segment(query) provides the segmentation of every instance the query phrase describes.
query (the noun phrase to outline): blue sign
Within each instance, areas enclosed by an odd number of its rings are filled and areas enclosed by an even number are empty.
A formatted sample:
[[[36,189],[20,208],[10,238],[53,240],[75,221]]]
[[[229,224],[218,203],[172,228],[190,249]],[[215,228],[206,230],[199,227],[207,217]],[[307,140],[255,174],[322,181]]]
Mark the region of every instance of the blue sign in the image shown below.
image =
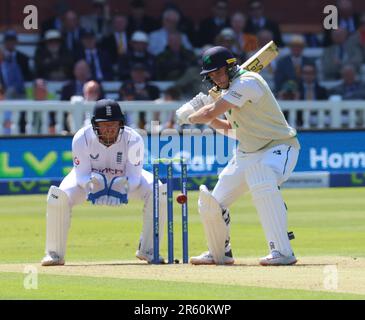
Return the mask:
[[[0,138],[0,181],[27,179],[62,179],[72,168],[72,156],[71,147],[72,137],[26,137],[22,138]],[[151,171],[151,162],[157,158],[168,158],[183,157],[187,159],[189,177],[216,176],[225,167],[232,156],[236,145],[235,141],[219,134],[206,133],[208,134],[168,135],[144,136],[145,148],[145,169]],[[365,131],[317,131],[315,132],[300,132],[298,136],[301,146],[299,159],[295,171],[299,172],[306,171],[324,171],[342,173],[360,173],[365,172]],[[180,173],[180,167],[177,163],[174,167],[174,176],[178,177]]]
[[[301,145],[301,149],[297,165],[294,171],[322,171],[346,173],[353,172],[361,172],[365,171],[365,131],[327,131],[305,132],[299,132],[298,137]]]

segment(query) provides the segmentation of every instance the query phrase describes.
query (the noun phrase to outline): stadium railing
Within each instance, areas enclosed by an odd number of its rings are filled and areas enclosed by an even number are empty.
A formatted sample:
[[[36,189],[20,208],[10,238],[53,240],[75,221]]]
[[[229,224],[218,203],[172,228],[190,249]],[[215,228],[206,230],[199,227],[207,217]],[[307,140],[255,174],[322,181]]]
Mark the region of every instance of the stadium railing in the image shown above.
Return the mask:
[[[351,101],[315,101],[311,102],[303,101],[280,101],[281,108],[286,115],[289,123],[294,126],[298,127],[298,118],[302,123],[300,128],[307,129],[313,128],[320,129],[329,128],[334,129],[347,128],[352,129],[365,127],[365,101],[361,100],[353,100]],[[56,115],[56,133],[62,133],[63,127],[64,113],[67,112],[71,115],[71,131],[75,132],[83,126],[92,113],[94,102],[86,102],[39,101],[15,100],[0,101],[0,125],[1,129],[0,134],[4,133],[3,126],[4,122],[11,112],[11,134],[19,134],[19,121],[21,112],[25,112],[27,121],[26,134],[36,134],[32,125],[36,112],[41,120],[41,134],[48,134],[49,116],[49,112],[53,111]],[[145,112],[146,123],[158,119],[162,125],[180,105],[186,101],[166,102],[158,101],[120,101],[122,108],[127,114],[128,122],[131,126],[135,126],[138,122],[138,117],[140,112]]]

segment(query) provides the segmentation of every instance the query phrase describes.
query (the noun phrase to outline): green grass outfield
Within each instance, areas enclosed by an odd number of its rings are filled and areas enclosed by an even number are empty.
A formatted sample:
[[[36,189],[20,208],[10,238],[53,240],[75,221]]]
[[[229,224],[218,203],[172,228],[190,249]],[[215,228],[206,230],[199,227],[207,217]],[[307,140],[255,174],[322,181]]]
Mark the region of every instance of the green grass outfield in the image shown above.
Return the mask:
[[[134,256],[137,247],[142,224],[142,203],[133,201],[125,207],[117,208],[99,207],[86,204],[74,208],[67,250],[66,263],[69,267],[46,268],[40,267],[39,262],[43,256],[45,241],[45,218],[46,196],[0,196],[0,299],[365,299],[365,269],[361,268],[365,260],[365,190],[361,188],[336,188],[332,189],[296,189],[282,191],[289,210],[289,230],[295,231],[296,239],[291,243],[299,260],[298,266],[269,268],[257,267],[257,258],[267,254],[267,248],[263,232],[249,196],[245,196],[231,207],[231,239],[234,255],[237,260],[237,266],[195,266],[173,265],[151,266],[138,262]],[[206,249],[203,228],[197,212],[197,192],[189,192],[189,255],[197,255]],[[25,290],[23,269],[25,265],[35,266],[38,271],[38,290]],[[174,208],[175,218],[175,256],[181,259],[181,209],[177,203]],[[327,265],[338,266],[339,284],[337,289],[325,288],[325,269]],[[165,238],[161,252],[166,253],[167,249]],[[289,282],[291,275],[294,280]]]

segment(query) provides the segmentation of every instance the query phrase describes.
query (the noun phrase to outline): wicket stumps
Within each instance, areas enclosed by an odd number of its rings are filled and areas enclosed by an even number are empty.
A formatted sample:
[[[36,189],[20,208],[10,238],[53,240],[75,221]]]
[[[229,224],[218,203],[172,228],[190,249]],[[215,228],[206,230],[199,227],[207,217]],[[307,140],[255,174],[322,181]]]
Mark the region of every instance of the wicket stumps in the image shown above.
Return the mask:
[[[181,167],[181,193],[187,196],[187,165],[185,160],[179,158],[167,159],[161,158],[163,159],[156,159],[153,163],[153,249],[154,254],[153,263],[157,264],[160,263],[159,256],[159,199],[159,172],[161,164],[166,165],[167,173],[166,177],[167,189],[167,226],[168,248],[168,263],[170,264],[174,263],[174,243],[173,220],[173,163],[179,163]],[[183,259],[183,263],[188,263],[188,212],[187,201],[182,204],[182,239]]]

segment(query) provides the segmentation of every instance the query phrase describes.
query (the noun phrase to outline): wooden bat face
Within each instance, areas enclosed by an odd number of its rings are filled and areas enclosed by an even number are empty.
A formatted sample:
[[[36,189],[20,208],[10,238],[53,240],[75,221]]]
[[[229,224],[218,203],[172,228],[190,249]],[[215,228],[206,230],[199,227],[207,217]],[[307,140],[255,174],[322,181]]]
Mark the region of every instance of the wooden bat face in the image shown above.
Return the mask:
[[[278,49],[276,45],[273,41],[270,41],[256,53],[241,65],[240,67],[246,70],[255,72],[259,72],[268,65],[277,57],[278,53]]]

